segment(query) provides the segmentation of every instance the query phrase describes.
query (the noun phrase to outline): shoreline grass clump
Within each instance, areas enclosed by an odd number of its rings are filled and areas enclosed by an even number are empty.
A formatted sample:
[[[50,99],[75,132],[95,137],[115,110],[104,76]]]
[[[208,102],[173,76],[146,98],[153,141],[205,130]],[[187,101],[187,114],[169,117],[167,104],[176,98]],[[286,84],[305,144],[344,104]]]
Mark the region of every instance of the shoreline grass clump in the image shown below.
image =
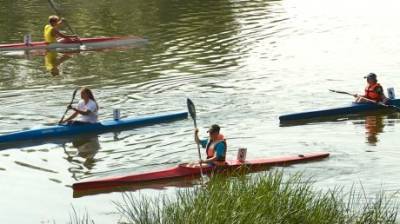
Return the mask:
[[[87,211],[84,212],[83,215],[78,214],[78,213],[72,205],[72,214],[70,214],[70,222],[69,220],[68,224],[93,224],[95,223],[90,217]]]
[[[313,181],[298,174],[285,177],[282,171],[274,171],[264,174],[260,174],[250,177],[241,174],[235,178],[227,178],[221,175],[214,176],[205,187],[198,187],[191,189],[178,190],[175,198],[163,196],[152,199],[142,196],[138,198],[132,194],[123,193],[122,202],[115,202],[117,209],[128,223],[161,223],[170,224],[231,223],[295,224],[305,223],[310,224],[320,224],[371,223],[396,223],[398,207],[396,202],[382,193],[368,200],[363,191],[357,193],[353,187],[349,193],[344,193],[342,188],[335,188],[326,192],[314,190],[312,186]]]

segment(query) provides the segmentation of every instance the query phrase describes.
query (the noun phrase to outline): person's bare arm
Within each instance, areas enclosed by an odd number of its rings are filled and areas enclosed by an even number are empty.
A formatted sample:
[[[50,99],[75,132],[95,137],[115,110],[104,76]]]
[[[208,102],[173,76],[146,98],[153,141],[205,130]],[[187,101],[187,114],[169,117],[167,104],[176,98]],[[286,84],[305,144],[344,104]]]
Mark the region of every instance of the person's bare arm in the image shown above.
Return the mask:
[[[73,114],[66,119],[63,120],[59,123],[65,123],[75,118],[78,114],[79,113],[75,111]]]
[[[64,34],[57,29],[55,29],[57,28],[53,29],[53,34],[57,37],[59,37],[67,39],[75,39],[79,37],[75,35],[68,35]]]

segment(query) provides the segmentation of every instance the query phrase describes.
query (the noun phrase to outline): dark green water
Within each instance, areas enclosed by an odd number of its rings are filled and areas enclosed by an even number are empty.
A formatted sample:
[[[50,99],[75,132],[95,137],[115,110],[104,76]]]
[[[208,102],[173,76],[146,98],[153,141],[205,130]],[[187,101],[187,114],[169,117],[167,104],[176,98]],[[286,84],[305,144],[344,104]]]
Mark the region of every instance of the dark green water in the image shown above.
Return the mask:
[[[278,115],[313,109],[341,106],[351,102],[351,97],[329,93],[328,88],[362,93],[365,84],[364,75],[375,71],[382,86],[399,88],[400,44],[398,24],[400,5],[395,1],[346,1],[322,2],[315,0],[251,1],[70,1],[57,1],[58,9],[81,37],[137,35],[149,39],[147,44],[125,49],[110,49],[106,51],[58,54],[58,74],[54,75],[46,69],[44,55],[32,53],[0,53],[0,134],[58,121],[64,111],[76,86],[90,86],[101,106],[100,115],[102,119],[112,117],[112,107],[121,107],[122,117],[186,109],[186,97],[190,97],[196,105],[201,134],[206,136],[207,125],[218,122],[228,139],[229,148],[228,157],[235,157],[237,148],[243,146],[248,147],[248,158],[295,154],[318,151],[329,151],[332,157],[324,161],[285,167],[288,172],[304,171],[317,179],[317,186],[327,188],[336,184],[350,187],[354,183],[362,182],[366,192],[372,195],[382,188],[388,191],[399,190],[399,120],[397,114],[364,116],[336,121],[327,121],[298,126],[279,127]],[[189,119],[167,124],[163,124],[121,132],[116,140],[113,133],[101,135],[96,142],[78,148],[70,142],[65,145],[47,144],[26,148],[16,148],[0,152],[0,187],[2,194],[0,223],[44,223],[51,222],[63,223],[69,220],[72,205],[79,211],[87,210],[96,223],[116,223],[119,218],[111,201],[120,199],[120,192],[73,198],[71,186],[74,182],[87,178],[134,172],[172,166],[178,163],[197,160],[197,153],[192,134],[193,122]],[[0,43],[21,42],[24,34],[31,33],[34,40],[40,40],[48,16],[54,13],[46,1],[0,0]],[[159,190],[142,190],[141,194],[158,195]],[[166,192],[175,191],[172,186]]]

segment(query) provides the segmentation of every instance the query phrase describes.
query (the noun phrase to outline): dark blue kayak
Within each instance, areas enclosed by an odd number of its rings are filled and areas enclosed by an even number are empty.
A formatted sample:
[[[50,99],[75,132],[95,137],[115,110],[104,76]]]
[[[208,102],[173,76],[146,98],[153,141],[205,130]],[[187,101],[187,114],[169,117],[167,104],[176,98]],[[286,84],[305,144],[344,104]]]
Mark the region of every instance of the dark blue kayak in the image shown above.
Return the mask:
[[[60,138],[83,135],[97,134],[114,131],[118,131],[150,125],[184,119],[188,117],[188,112],[184,111],[185,112],[173,112],[129,118],[123,118],[119,120],[107,120],[92,124],[64,125],[47,126],[26,130],[0,135],[0,145],[4,144],[17,143],[23,141],[35,141],[52,138]]]
[[[371,112],[385,110],[389,110],[396,111],[392,109],[381,105],[373,103],[352,103],[348,106],[339,107],[335,108],[325,109],[311,111],[295,113],[283,115],[279,117],[280,122],[287,122],[303,120],[308,119],[316,119],[331,116],[335,116],[348,115],[362,113],[367,112]],[[391,105],[399,107],[400,105],[400,99],[393,99],[388,102],[388,105]]]

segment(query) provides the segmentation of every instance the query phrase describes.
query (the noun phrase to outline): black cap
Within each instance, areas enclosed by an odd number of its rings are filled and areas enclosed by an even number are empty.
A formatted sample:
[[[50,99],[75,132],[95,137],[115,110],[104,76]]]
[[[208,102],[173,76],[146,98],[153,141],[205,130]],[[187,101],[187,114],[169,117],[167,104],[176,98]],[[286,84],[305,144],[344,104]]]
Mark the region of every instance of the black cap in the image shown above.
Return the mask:
[[[369,79],[376,80],[377,80],[377,77],[375,73],[369,73],[368,75],[363,78]]]
[[[212,133],[219,133],[220,129],[220,126],[216,124],[215,124],[211,125],[211,126],[207,132]]]

